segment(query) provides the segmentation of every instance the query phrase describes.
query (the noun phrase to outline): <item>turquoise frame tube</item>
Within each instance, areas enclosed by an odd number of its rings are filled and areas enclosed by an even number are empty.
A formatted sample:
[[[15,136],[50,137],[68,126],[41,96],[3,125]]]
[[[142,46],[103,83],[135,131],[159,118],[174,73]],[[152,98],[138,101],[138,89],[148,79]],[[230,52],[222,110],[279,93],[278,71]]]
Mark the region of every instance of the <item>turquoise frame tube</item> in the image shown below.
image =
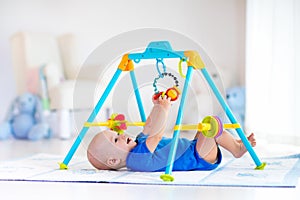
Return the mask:
[[[225,101],[218,89],[215,85],[211,77],[207,71],[206,68],[202,68],[201,71],[203,75],[207,81],[209,85],[213,91],[215,95],[225,112],[232,124],[234,124],[238,123],[231,110],[228,105]],[[246,137],[242,128],[237,128],[236,131],[238,134],[243,143],[250,154],[255,163],[258,168],[263,166],[264,165],[259,159],[248,140]]]
[[[103,105],[105,101],[112,89],[119,77],[122,71],[123,70],[117,69],[115,73],[105,90],[95,107],[89,117],[87,121],[88,122],[93,122],[97,115],[99,111]],[[80,132],[72,146],[65,158],[62,164],[66,165],[66,167],[69,163],[80,144],[82,140],[89,128],[90,127],[86,127],[84,125]]]
[[[188,88],[191,78],[193,70],[193,66],[189,66],[187,71],[186,78],[185,82],[181,99],[176,121],[176,125],[181,125],[183,116],[183,113],[185,105]],[[168,158],[165,174],[171,175],[175,158],[178,142],[180,131],[181,130],[175,130],[173,134],[172,142]]]
[[[131,72],[130,70],[130,74],[131,78],[134,91],[140,114],[141,119],[144,123],[146,121],[146,117],[143,105],[141,99],[140,93],[138,87],[135,74],[133,69]]]

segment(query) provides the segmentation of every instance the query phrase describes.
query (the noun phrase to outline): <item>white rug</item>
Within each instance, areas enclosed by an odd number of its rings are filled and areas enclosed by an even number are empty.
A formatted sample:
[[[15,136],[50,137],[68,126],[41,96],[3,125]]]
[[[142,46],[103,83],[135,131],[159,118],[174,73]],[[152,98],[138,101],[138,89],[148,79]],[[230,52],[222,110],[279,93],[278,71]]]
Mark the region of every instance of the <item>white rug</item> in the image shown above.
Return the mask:
[[[219,186],[242,187],[296,187],[298,179],[300,175],[300,154],[278,157],[262,158],[262,162],[268,162],[264,170],[254,170],[255,166],[252,160],[249,156],[245,156],[239,159],[224,159],[220,167],[212,171],[198,171],[172,172],[175,179],[173,182],[165,182],[160,179],[160,175],[165,172],[157,172],[153,173],[145,172],[133,172],[125,170],[115,171],[106,171],[96,170],[88,163],[86,158],[82,158],[74,157],[71,161],[68,170],[59,170],[58,162],[62,161],[63,157],[50,154],[37,154],[32,156],[16,160],[1,162],[0,167],[0,181],[21,181],[76,182],[105,183],[136,184],[171,185],[200,186]]]

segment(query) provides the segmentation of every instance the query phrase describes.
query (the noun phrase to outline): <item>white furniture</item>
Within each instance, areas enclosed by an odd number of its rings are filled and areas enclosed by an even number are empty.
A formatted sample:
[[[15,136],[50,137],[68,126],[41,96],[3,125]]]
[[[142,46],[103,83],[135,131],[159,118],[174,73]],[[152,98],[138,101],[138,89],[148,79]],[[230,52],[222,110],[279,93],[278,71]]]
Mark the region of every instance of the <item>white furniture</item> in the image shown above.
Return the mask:
[[[69,138],[71,134],[70,121],[70,111],[81,109],[91,109],[94,107],[91,102],[93,98],[95,86],[96,85],[94,80],[83,79],[77,78],[81,66],[78,61],[76,37],[72,34],[68,34],[57,37],[47,33],[19,32],[12,36],[11,41],[13,66],[16,83],[17,95],[28,91],[37,93],[41,93],[39,77],[39,73],[42,66],[44,66],[43,71],[46,77],[47,89],[46,91],[48,94],[50,102],[50,109],[57,111],[58,125],[57,130],[59,137],[64,139]]]

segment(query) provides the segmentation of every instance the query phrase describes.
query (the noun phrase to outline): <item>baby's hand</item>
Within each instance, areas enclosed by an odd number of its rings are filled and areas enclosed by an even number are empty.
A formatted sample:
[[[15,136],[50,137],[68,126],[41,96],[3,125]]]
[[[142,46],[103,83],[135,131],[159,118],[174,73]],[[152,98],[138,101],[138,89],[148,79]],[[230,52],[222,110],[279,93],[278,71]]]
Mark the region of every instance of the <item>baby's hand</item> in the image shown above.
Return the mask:
[[[171,99],[169,96],[168,98],[166,94],[164,97],[161,97],[161,96],[156,100],[158,100],[158,104],[163,107],[163,108],[167,110],[170,109],[171,105]]]
[[[157,104],[159,104],[159,98],[155,98],[156,96],[156,95],[155,93],[152,97],[152,101],[154,105]]]

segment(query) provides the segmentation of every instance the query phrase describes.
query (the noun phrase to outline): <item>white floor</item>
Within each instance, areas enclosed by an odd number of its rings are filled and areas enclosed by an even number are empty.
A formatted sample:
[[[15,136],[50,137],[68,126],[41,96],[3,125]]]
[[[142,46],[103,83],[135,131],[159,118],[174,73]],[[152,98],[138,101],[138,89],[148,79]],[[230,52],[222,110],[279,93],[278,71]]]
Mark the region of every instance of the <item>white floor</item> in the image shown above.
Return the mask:
[[[232,200],[237,199],[241,199],[246,200],[251,199],[267,199],[278,198],[299,199],[300,195],[300,184],[296,189],[290,188],[253,188],[221,187],[175,186],[132,185],[128,184],[78,183],[41,182],[10,181],[0,181],[0,198],[3,199],[59,199],[70,199],[74,200],[79,199],[87,199],[92,198],[103,199],[104,197],[108,199],[159,199],[200,199],[204,197],[206,199],[220,199],[224,200],[228,199]],[[74,140],[65,140],[51,139],[53,140],[35,142],[14,140],[0,141],[0,162],[4,160],[22,157],[38,153],[49,153],[61,155],[66,155]],[[300,153],[300,147],[281,145],[271,145],[261,141],[256,150],[260,155],[287,155],[287,153]],[[75,155],[85,155],[86,144],[82,143]]]

